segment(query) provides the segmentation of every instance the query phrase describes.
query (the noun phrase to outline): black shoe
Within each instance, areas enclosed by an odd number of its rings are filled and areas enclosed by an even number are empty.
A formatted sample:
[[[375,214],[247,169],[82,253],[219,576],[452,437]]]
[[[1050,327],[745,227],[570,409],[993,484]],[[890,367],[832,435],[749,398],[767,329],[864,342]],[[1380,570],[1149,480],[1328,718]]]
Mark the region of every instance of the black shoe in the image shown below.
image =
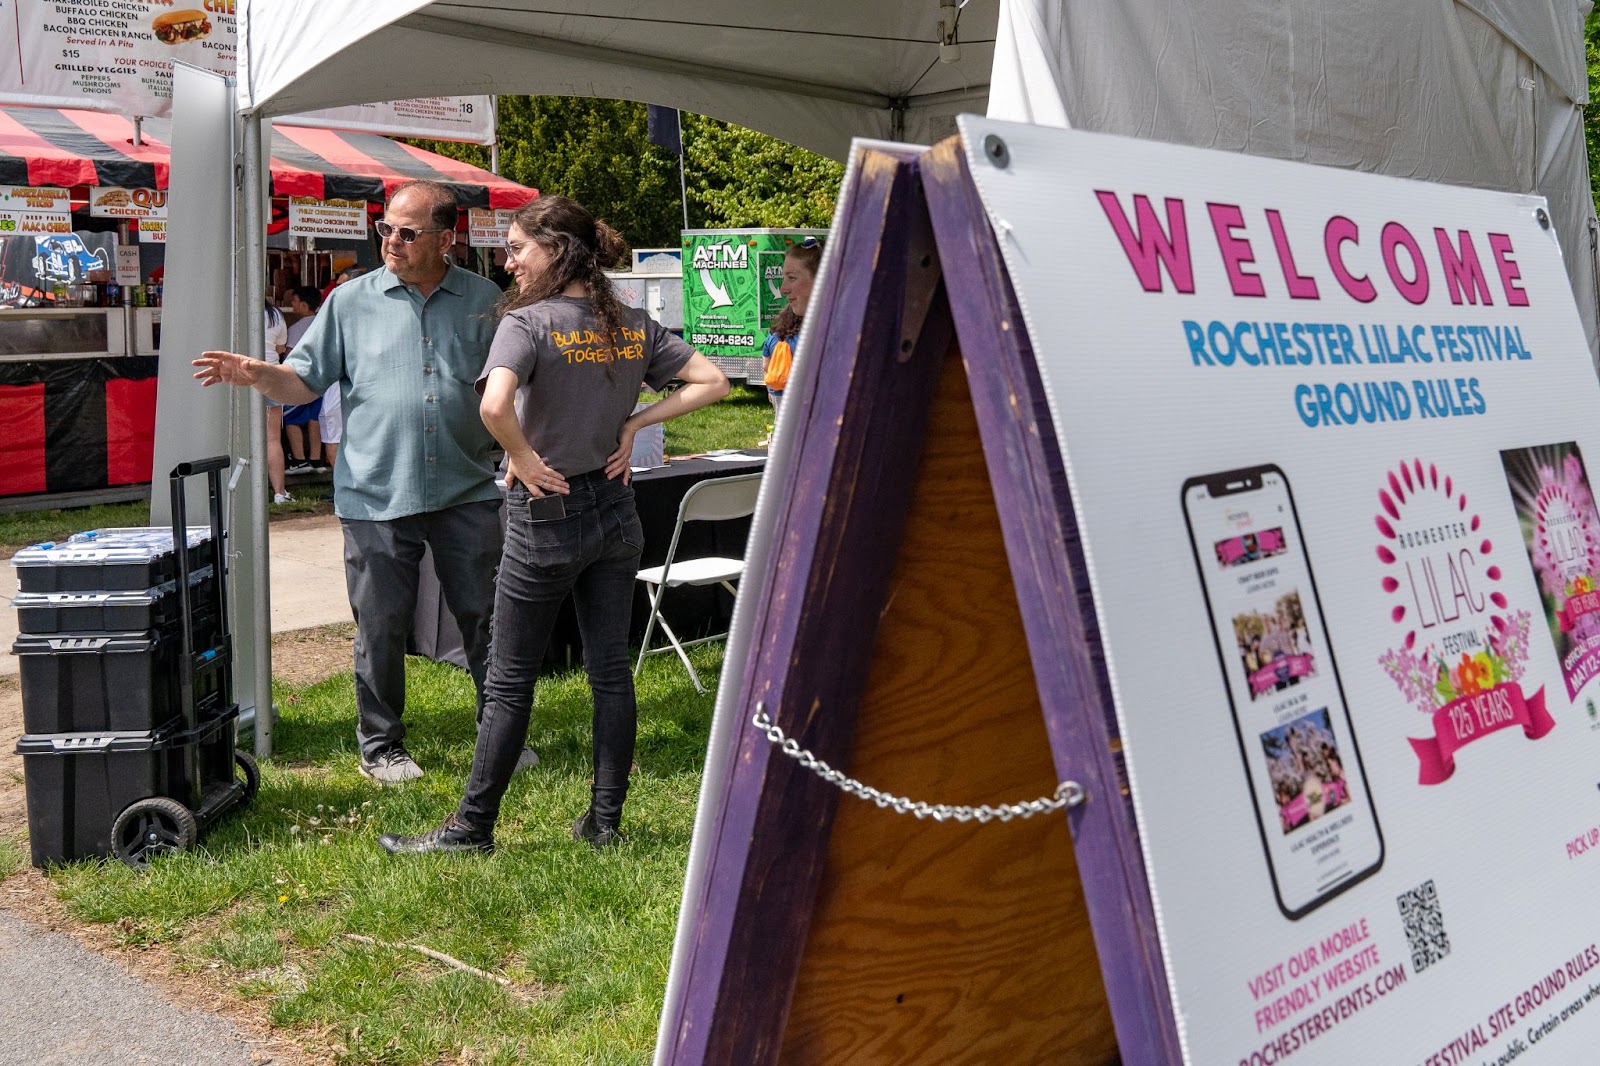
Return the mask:
[[[492,853],[494,849],[492,832],[476,830],[452,813],[436,828],[417,836],[408,837],[390,833],[382,834],[378,840],[380,847],[392,854],[420,854],[438,852],[471,852]]]
[[[321,461],[312,463],[312,469],[314,473],[321,475],[330,473],[332,468],[329,464]]]
[[[588,843],[597,848],[606,847],[615,842],[620,834],[619,824],[604,825],[591,808],[576,820],[572,826],[572,836],[575,841]]]
[[[294,459],[285,467],[285,473],[295,475],[315,472],[315,467],[311,462],[301,459]]]

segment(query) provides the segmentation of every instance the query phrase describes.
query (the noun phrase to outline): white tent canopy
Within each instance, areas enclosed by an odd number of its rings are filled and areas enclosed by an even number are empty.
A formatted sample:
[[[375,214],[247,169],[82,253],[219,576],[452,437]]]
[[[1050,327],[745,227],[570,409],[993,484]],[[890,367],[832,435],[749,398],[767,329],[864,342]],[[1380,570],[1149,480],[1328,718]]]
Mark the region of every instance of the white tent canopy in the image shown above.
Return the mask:
[[[315,106],[370,102],[405,96],[519,93],[625,99],[673,106],[737,123],[842,160],[854,135],[932,143],[954,131],[954,115],[985,109],[999,0],[973,0],[964,10],[948,0],[959,50],[941,62],[941,16],[938,0],[813,0],[779,3],[763,0],[610,0],[534,6],[526,0],[489,0],[469,5],[410,0],[355,4],[286,0],[244,0],[240,5],[239,97],[241,109],[274,116]]]

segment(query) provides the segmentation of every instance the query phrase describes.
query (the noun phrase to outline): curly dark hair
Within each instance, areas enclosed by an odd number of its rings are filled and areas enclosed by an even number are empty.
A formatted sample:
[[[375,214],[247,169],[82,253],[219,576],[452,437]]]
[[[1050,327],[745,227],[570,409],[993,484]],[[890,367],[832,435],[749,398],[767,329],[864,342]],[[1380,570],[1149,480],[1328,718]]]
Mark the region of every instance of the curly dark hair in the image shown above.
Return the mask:
[[[575,280],[581,282],[588,288],[591,311],[602,327],[602,336],[614,339],[622,323],[622,307],[604,270],[621,262],[629,253],[628,245],[618,232],[575,201],[557,194],[539,197],[513,213],[510,223],[553,255],[553,262],[543,275],[525,287],[515,284],[503,295],[496,308],[497,318],[554,296]],[[614,364],[607,362],[608,371],[614,372]]]

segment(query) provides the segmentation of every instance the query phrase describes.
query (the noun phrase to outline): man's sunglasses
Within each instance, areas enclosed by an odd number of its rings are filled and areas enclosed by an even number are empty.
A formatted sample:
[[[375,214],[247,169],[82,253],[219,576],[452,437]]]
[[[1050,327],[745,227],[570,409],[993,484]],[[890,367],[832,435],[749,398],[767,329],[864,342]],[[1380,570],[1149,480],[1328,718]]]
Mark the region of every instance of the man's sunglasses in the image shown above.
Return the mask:
[[[380,237],[386,239],[396,235],[404,244],[413,244],[421,234],[432,232],[445,232],[445,227],[433,227],[421,229],[406,226],[396,227],[386,221],[379,220],[375,224],[375,229]]]

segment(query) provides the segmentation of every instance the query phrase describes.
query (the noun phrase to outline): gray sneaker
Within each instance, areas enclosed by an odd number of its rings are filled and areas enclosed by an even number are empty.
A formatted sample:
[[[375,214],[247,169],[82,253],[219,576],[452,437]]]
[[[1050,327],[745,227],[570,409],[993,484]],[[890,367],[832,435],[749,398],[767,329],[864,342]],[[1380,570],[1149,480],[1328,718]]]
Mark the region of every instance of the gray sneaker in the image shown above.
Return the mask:
[[[514,772],[522,772],[537,767],[540,763],[540,759],[537,753],[530,746],[525,746],[518,758]]]
[[[359,761],[358,767],[361,774],[380,785],[392,785],[418,779],[424,775],[424,771],[404,749],[397,746],[386,751],[369,760],[363,756]]]

